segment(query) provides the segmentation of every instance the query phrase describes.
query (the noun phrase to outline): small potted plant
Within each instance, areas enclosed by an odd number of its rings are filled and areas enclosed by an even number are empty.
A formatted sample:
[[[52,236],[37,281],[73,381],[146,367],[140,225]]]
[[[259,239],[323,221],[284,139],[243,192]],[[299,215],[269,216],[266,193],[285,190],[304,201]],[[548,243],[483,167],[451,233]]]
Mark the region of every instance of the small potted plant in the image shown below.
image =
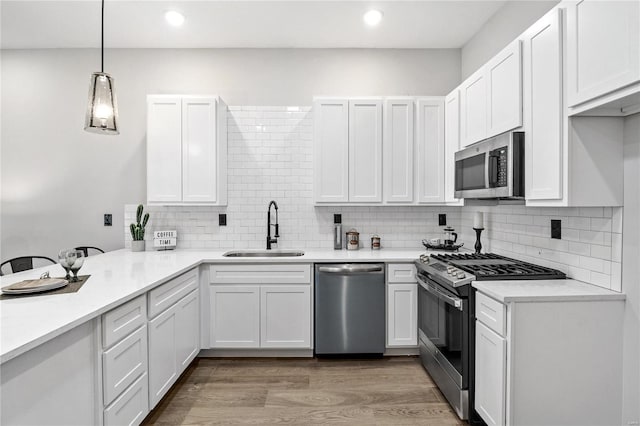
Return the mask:
[[[144,214],[143,218],[143,206],[141,203],[137,208],[136,217],[137,223],[130,223],[130,229],[133,241],[132,242],[132,251],[137,252],[145,251],[145,243],[144,239],[145,231],[145,227],[149,219],[149,213]]]

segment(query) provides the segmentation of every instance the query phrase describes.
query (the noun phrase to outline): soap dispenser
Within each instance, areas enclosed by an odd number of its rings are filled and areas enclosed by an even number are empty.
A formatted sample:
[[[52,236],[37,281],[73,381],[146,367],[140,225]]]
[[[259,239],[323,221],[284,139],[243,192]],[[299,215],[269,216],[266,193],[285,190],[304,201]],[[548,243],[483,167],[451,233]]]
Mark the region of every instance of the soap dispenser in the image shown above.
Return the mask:
[[[342,235],[341,214],[334,214],[334,233],[333,237],[334,243],[334,249],[337,250],[341,250],[343,245],[342,240]]]

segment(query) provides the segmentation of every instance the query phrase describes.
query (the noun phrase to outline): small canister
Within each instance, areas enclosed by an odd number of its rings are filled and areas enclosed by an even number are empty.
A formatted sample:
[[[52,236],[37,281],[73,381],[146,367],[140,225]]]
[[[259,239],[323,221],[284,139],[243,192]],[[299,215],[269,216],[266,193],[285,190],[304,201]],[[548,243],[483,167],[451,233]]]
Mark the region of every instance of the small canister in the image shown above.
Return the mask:
[[[346,233],[347,245],[347,249],[350,250],[358,250],[359,248],[359,233],[354,229],[352,229]]]
[[[379,250],[381,246],[381,240],[379,236],[377,235],[375,235],[371,237],[371,249],[374,250]]]

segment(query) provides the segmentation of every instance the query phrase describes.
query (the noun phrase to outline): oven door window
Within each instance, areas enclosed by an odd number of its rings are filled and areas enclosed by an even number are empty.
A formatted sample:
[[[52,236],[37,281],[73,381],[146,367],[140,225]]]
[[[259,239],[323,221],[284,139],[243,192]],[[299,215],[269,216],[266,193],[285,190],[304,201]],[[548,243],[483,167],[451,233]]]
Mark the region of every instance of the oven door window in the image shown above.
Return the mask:
[[[483,153],[478,155],[460,160],[455,162],[455,190],[458,191],[481,189],[487,188],[485,173],[486,154]]]
[[[419,328],[459,374],[463,375],[464,326],[464,316],[463,311],[457,308],[443,297],[439,297],[432,292],[426,290],[419,285]]]

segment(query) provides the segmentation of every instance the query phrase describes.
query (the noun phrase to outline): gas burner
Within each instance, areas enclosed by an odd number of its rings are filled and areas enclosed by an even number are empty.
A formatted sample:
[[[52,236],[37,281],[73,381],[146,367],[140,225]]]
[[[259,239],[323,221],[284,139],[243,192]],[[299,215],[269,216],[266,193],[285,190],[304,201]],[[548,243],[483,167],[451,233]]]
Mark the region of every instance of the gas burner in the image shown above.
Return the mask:
[[[473,275],[476,280],[513,280],[536,279],[562,279],[567,278],[563,272],[553,269],[490,253],[477,254],[473,253],[460,253],[456,254],[440,254],[431,256],[431,261],[449,266]],[[428,261],[421,259],[424,269],[427,270],[430,266]]]

